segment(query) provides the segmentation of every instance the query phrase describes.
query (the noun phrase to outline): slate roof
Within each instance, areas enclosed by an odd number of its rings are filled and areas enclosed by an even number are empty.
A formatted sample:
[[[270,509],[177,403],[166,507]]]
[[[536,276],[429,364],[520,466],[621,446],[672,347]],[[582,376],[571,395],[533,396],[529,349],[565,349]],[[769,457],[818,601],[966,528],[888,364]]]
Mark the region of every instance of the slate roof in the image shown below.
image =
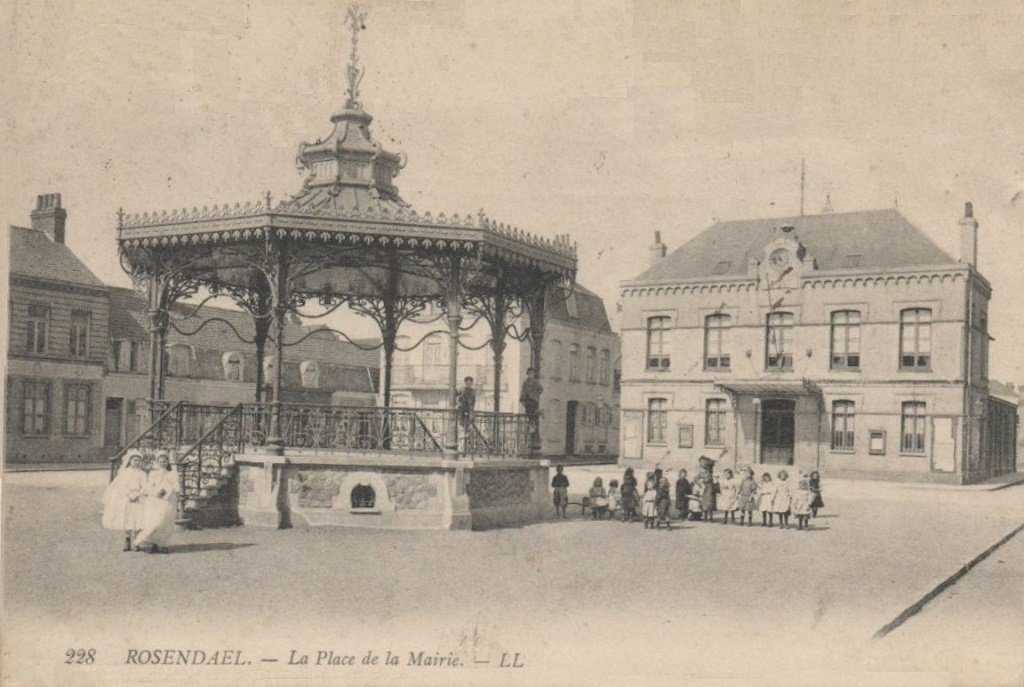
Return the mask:
[[[570,325],[584,328],[598,332],[610,332],[611,328],[603,300],[595,293],[577,283],[574,288],[574,295],[576,303],[576,317],[571,317],[569,311],[568,295],[563,291],[556,291],[554,295],[548,298],[546,305],[546,316]]]
[[[707,278],[725,278],[745,275],[749,258],[763,259],[763,247],[776,236],[778,227],[789,225],[795,228],[793,233],[815,259],[818,270],[858,269],[871,270],[923,265],[957,264],[956,260],[943,250],[895,209],[876,210],[789,217],[717,222],[631,281],[653,281]]]
[[[106,285],[93,274],[65,244],[54,242],[43,231],[11,225],[10,255],[12,259],[10,265],[10,273],[14,275],[104,289]]]

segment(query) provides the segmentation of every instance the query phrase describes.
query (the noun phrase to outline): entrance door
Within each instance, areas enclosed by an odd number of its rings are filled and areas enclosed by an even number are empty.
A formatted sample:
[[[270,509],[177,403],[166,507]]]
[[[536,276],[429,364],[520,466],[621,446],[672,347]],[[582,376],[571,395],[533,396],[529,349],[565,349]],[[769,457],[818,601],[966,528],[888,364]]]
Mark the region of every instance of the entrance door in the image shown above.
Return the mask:
[[[795,402],[791,400],[764,400],[762,404],[763,412],[761,437],[762,435],[761,462],[766,463],[786,465],[792,465],[794,461],[795,411]]]
[[[566,424],[565,441],[566,439],[565,453],[568,457],[575,454],[576,426],[576,419],[579,403],[576,401],[569,401],[567,404],[566,417]]]
[[[107,448],[119,448],[122,443],[122,430],[123,398],[107,398],[105,405],[104,436],[104,446]]]

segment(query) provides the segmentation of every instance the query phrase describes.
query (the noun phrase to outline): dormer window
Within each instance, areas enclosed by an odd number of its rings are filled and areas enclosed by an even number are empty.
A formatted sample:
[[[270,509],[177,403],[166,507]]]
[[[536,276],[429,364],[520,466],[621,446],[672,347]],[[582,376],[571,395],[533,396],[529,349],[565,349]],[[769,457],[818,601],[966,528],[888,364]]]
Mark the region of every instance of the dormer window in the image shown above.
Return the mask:
[[[238,352],[226,352],[222,357],[223,374],[226,381],[244,381],[244,367],[242,354]]]
[[[319,383],[320,369],[317,361],[306,360],[300,364],[300,373],[302,386],[306,388],[319,388]]]

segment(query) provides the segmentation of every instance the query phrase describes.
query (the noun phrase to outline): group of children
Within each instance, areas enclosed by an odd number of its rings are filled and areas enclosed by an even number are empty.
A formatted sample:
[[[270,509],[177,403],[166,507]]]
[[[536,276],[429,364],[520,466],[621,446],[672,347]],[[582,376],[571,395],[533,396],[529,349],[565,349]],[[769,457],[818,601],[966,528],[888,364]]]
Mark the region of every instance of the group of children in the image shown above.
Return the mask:
[[[722,523],[753,526],[755,510],[761,513],[761,524],[765,527],[777,525],[781,529],[788,529],[790,514],[796,517],[797,529],[809,530],[809,522],[824,506],[819,472],[801,475],[794,489],[786,470],[779,470],[775,481],[767,471],[757,481],[753,468],[744,468],[742,477],[736,477],[731,469],[724,469],[722,479],[712,473],[711,460],[702,458],[698,476],[691,483],[685,470],[680,470],[675,485],[675,504],[680,520],[699,520],[714,523],[716,510],[723,513]],[[588,504],[595,520],[608,515],[632,522],[637,517],[642,518],[645,528],[671,528],[672,491],[670,482],[660,468],[646,474],[642,494],[632,468],[627,468],[621,482],[612,478],[606,490],[601,477],[596,477],[589,493]],[[560,466],[552,482],[556,511],[563,519],[568,499],[568,481]]]

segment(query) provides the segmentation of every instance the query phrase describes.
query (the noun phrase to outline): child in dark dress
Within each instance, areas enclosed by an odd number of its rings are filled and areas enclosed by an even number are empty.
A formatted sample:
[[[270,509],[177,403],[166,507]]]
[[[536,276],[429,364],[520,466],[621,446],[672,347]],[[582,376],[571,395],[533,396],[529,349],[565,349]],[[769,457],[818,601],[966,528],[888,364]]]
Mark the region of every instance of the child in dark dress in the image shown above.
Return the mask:
[[[659,482],[657,488],[655,506],[656,504],[657,519],[655,525],[656,530],[663,523],[667,529],[671,529],[670,509],[671,505],[671,487],[668,478],[662,477]]]
[[[569,480],[563,473],[563,466],[560,465],[556,467],[556,474],[553,478],[551,484],[554,506],[556,510],[556,517],[566,518],[566,510],[568,503],[568,494]]]
[[[690,510],[689,502],[693,489],[692,485],[687,478],[687,471],[684,469],[679,471],[679,476],[676,482],[675,487],[676,509],[678,510],[680,520],[687,520]]]
[[[819,509],[825,507],[821,493],[821,480],[818,471],[813,471],[810,475],[809,482],[809,486],[812,498],[810,506],[812,517],[816,517]]]
[[[620,491],[622,514],[622,522],[632,522],[637,515],[637,510],[640,497],[637,488],[637,483],[634,473],[633,468],[627,468],[624,475],[622,484]]]

